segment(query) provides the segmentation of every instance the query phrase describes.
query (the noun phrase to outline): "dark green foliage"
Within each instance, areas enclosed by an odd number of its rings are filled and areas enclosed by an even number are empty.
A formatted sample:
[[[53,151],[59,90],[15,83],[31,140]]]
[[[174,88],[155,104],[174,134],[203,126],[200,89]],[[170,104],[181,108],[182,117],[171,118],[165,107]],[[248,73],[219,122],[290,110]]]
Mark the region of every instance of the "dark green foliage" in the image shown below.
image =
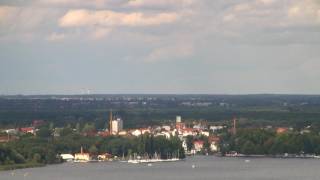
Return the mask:
[[[0,145],[0,165],[18,164],[20,164],[25,162],[25,160],[22,155],[18,153],[13,149],[4,145]]]
[[[46,138],[51,137],[52,133],[52,129],[51,131],[48,127],[42,127],[36,132],[38,133],[36,133],[38,137]]]
[[[234,151],[244,154],[269,154],[274,155],[287,153],[292,154],[320,154],[320,135],[311,133],[305,134],[301,134],[297,132],[290,132],[278,134],[271,130],[255,129],[242,129],[235,135],[227,135],[223,136],[220,146],[223,153],[227,152]]]
[[[105,153],[109,153],[119,157],[133,155],[139,155],[143,157],[147,155],[152,156],[156,153],[163,158],[178,157],[183,158],[185,157],[181,142],[178,137],[173,137],[170,139],[161,136],[157,137],[150,135],[145,135],[138,137],[130,137],[110,136],[105,138],[97,137],[89,137],[74,133],[66,133],[66,135],[54,138],[51,136],[47,137],[47,129],[42,129],[41,135],[35,136],[22,136],[19,140],[10,142],[5,145],[0,145],[0,164],[3,165],[23,163],[27,162],[35,164],[48,164],[61,162],[60,158],[56,155],[63,153],[72,153],[72,154],[80,152],[80,148],[83,147],[84,151],[89,152],[94,155]]]

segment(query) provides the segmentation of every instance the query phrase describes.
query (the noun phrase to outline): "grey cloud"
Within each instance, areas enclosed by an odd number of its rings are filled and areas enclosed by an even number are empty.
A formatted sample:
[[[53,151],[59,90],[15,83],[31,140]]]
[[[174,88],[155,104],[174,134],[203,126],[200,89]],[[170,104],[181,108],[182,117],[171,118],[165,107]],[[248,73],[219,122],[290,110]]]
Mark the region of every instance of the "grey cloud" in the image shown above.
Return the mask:
[[[320,89],[318,82],[320,75],[319,71],[320,43],[319,30],[320,26],[316,12],[320,9],[316,1],[308,0],[285,0],[281,1],[253,0],[206,0],[200,1],[178,0],[186,4],[176,3],[172,1],[136,1],[139,3],[131,6],[128,1],[97,1],[71,0],[33,1],[1,1],[1,5],[15,8],[10,16],[0,16],[0,74],[1,92],[16,93],[79,93],[80,89],[89,88],[92,92],[109,93],[151,92],[226,93],[318,93]],[[150,26],[108,26],[103,20],[96,23],[89,23],[79,26],[60,27],[59,21],[66,13],[78,9],[82,9],[91,12],[111,11],[117,13],[128,14],[138,12],[144,14],[175,13],[179,15],[179,20]],[[305,5],[307,14],[296,9],[290,13],[295,16],[288,16],[290,8]]]

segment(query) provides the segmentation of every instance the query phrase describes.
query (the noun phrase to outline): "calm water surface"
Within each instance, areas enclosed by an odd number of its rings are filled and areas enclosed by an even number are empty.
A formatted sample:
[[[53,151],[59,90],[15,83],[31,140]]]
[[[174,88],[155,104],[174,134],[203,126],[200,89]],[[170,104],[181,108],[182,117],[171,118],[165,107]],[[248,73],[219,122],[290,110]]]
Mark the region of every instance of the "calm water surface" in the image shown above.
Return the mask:
[[[247,160],[242,158],[225,158],[206,156],[187,157],[187,160],[179,162],[163,163],[157,163],[150,167],[145,164],[131,164],[116,162],[94,163],[66,163],[58,165],[52,165],[40,168],[33,168],[10,171],[6,171],[0,172],[0,180],[141,180],[175,180],[179,179],[188,180],[320,180],[320,159],[291,159],[251,158]],[[191,167],[195,164],[195,168]]]

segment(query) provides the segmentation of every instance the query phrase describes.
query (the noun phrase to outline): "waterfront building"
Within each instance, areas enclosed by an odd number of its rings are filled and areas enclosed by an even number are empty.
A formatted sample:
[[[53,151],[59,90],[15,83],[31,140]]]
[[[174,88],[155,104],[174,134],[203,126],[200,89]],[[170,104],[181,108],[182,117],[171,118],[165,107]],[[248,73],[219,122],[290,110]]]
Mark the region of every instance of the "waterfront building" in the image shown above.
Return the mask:
[[[210,136],[208,139],[208,141],[210,145],[210,150],[213,152],[217,152],[219,150],[219,146],[220,138],[216,136]]]
[[[97,157],[99,161],[106,161],[111,160],[112,156],[112,155],[108,153],[104,153],[104,154],[97,155],[99,156]]]
[[[74,156],[74,160],[77,162],[87,162],[91,160],[90,154],[89,153],[85,153],[84,154],[83,149],[81,146],[81,150],[80,153],[76,153]]]
[[[73,155],[71,154],[61,154],[60,157],[64,160],[70,162],[68,161],[73,161],[75,159]]]
[[[185,152],[188,152],[187,144],[186,139],[183,139],[182,142],[182,146]]]
[[[195,153],[196,152],[201,152],[202,148],[203,150],[204,141],[200,140],[195,141],[193,142],[194,146]]]

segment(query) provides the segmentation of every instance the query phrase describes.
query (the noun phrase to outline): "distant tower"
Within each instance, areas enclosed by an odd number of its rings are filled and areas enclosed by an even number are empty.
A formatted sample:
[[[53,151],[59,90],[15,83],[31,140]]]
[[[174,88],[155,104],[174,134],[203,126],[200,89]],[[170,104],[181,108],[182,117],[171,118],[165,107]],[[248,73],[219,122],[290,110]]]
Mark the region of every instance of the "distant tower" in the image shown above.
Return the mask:
[[[123,128],[123,120],[119,118],[112,120],[112,126],[111,130],[112,129],[111,133],[114,134],[116,134],[120,132]]]
[[[112,119],[113,121],[112,109],[110,110],[109,119],[109,132],[112,133]]]
[[[236,133],[236,122],[237,120],[234,116],[233,121],[233,131],[232,131],[235,136]]]
[[[176,123],[181,123],[181,116],[176,116]]]

